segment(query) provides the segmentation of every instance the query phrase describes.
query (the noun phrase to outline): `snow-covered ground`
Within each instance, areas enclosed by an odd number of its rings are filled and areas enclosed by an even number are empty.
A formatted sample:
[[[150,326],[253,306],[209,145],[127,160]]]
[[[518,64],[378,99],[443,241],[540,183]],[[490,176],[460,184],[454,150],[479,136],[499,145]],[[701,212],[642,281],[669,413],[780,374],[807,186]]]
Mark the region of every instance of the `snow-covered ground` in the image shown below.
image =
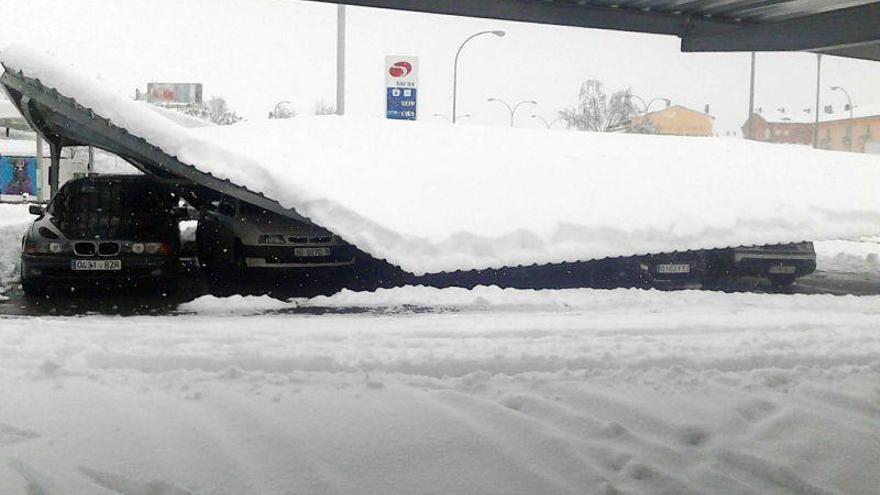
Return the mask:
[[[880,237],[865,237],[857,240],[847,241],[824,241],[814,243],[817,256],[817,264],[819,270],[859,273],[880,273]]]
[[[848,238],[880,234],[880,157],[742,140],[535,130],[346,118],[331,116],[247,122],[229,126],[187,128],[127,96],[102,89],[102,82],[24,45],[6,48],[0,57],[5,67],[23,72],[191,166],[272,198],[336,233],[363,250],[415,274],[583,260],[682,250]]]
[[[0,203],[0,301],[7,297],[3,294],[20,279],[19,269],[21,250],[21,240],[24,233],[34,218],[28,211],[28,204],[8,204]]]
[[[710,494],[872,494],[880,484],[880,298],[614,290],[519,291],[406,288],[367,294],[346,293],[288,304],[248,298],[202,299],[181,309],[185,315],[165,317],[0,318],[0,494],[90,494],[493,493]],[[314,315],[318,308],[336,308],[330,314]],[[258,310],[282,311],[242,317]]]

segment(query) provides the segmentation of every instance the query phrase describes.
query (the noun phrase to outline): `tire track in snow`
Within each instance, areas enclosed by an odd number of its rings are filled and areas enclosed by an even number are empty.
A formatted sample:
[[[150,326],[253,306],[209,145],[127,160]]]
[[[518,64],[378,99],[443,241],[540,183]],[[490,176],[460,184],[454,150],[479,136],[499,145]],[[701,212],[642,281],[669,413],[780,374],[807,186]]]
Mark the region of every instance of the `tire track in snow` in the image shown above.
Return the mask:
[[[33,431],[17,428],[8,424],[0,423],[0,447],[1,447],[38,438],[40,435]]]
[[[501,400],[505,406],[520,412],[553,429],[577,445],[578,449],[606,469],[606,475],[622,486],[631,484],[640,485],[645,493],[693,494],[700,493],[710,494],[718,491],[718,486],[723,486],[726,493],[753,493],[741,482],[717,471],[705,470],[703,487],[695,486],[696,477],[687,477],[688,481],[681,479],[681,473],[706,465],[709,459],[704,455],[687,450],[679,450],[634,432],[617,421],[604,421],[576,411],[559,402],[532,396],[519,395]],[[708,433],[699,427],[684,427],[677,430],[681,446],[700,448],[707,442]]]
[[[754,479],[763,481],[765,485],[771,488],[773,493],[780,493],[779,489],[795,495],[837,495],[838,493],[813,484],[801,478],[793,471],[785,466],[767,459],[731,450],[724,450],[719,453],[719,460],[731,467],[735,468]]]
[[[160,480],[156,480],[145,482],[122,476],[83,467],[79,467],[79,471],[93,481],[97,485],[122,495],[196,495],[195,493],[177,486],[169,482]]]
[[[526,416],[518,414],[494,401],[482,399],[474,395],[463,392],[446,390],[432,393],[440,403],[467,427],[493,444],[505,461],[557,487],[560,493],[580,492],[586,487],[608,482],[601,469],[585,456],[565,437]],[[569,483],[576,479],[574,487]]]
[[[26,464],[17,458],[13,458],[9,462],[10,467],[20,475],[27,482],[25,495],[66,495],[58,486],[57,483],[48,476]]]

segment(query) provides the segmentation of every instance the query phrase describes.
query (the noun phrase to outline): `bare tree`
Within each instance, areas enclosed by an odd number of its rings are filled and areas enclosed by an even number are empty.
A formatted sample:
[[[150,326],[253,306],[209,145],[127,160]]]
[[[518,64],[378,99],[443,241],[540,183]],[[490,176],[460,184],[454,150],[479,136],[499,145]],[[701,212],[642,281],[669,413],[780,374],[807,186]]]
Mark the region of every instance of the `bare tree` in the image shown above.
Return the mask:
[[[242,120],[242,118],[228,108],[227,104],[224,98],[220,97],[213,97],[207,101],[207,108],[210,116],[210,120],[216,124],[221,125],[227,125],[235,123]]]
[[[185,113],[208,120],[219,125],[228,125],[244,120],[233,111],[230,110],[224,98],[214,96],[209,99],[206,104],[201,106],[188,108]]]
[[[337,113],[336,106],[323,100],[319,100],[321,101],[316,102],[314,109],[314,115],[332,115]]]
[[[559,115],[569,128],[587,131],[605,132],[624,128],[636,112],[631,100],[631,93],[629,89],[617,91],[608,97],[600,81],[591,79],[583,82],[580,88],[578,102],[575,106],[560,111]]]

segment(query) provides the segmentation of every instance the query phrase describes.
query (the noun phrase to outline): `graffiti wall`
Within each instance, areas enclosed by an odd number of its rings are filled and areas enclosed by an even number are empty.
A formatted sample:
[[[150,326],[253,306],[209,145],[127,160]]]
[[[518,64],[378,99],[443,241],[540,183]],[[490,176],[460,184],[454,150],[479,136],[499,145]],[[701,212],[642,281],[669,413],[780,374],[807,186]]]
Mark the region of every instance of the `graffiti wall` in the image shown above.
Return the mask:
[[[0,194],[9,195],[17,195],[28,194],[33,196],[37,196],[37,170],[36,159],[33,157],[20,157],[2,156],[0,159]]]

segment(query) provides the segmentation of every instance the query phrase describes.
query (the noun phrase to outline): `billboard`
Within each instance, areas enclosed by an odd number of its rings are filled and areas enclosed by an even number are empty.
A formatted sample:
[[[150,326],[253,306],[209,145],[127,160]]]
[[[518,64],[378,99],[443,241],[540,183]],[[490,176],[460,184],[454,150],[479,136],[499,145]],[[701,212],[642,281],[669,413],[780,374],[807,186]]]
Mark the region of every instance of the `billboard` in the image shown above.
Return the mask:
[[[0,159],[0,194],[7,195],[20,195],[25,194],[37,196],[37,165],[35,157],[22,157],[2,156]]]
[[[148,83],[146,96],[147,102],[155,104],[181,105],[198,104],[202,103],[202,83]]]
[[[418,57],[404,56],[387,56],[385,63],[386,95],[386,115],[387,119],[408,120],[416,120],[417,116],[418,61]]]

